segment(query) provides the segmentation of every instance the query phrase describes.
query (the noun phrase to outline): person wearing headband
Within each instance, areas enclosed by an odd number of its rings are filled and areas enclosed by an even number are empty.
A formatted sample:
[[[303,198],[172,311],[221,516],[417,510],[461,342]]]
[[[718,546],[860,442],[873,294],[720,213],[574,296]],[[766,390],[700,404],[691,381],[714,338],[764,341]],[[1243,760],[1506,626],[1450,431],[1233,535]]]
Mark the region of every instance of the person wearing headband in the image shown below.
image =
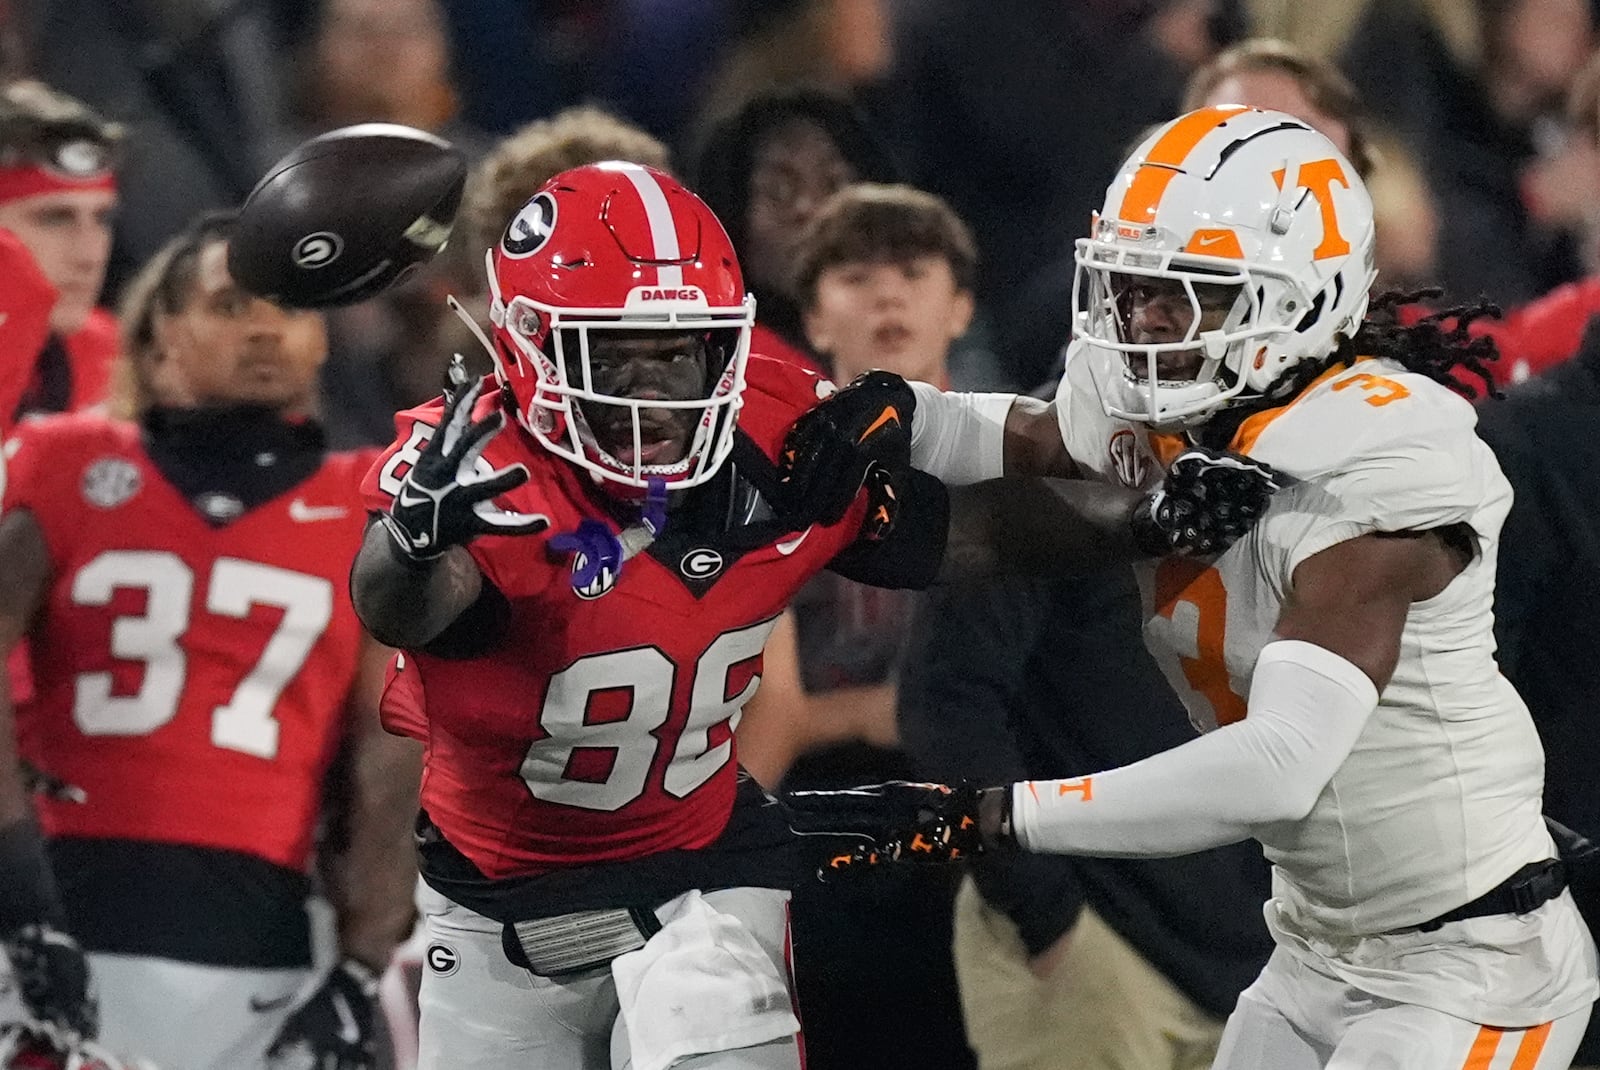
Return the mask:
[[[30,412],[70,411],[103,401],[117,348],[115,319],[97,306],[111,249],[111,222],[118,200],[114,166],[121,130],[76,100],[31,80],[0,85],[0,227],[18,237],[53,289],[48,339],[36,352],[19,403],[7,405],[6,420]],[[13,248],[9,257],[21,260]]]

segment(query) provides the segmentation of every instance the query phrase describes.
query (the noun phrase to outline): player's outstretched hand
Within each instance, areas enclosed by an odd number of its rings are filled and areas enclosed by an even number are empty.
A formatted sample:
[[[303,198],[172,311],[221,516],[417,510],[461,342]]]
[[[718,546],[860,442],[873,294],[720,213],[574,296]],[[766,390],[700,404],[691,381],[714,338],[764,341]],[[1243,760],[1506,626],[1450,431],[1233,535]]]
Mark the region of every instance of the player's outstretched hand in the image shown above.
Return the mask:
[[[892,483],[894,474],[910,467],[911,431],[916,396],[904,379],[887,371],[866,372],[801,416],[787,434],[779,460],[779,476],[784,491],[783,500],[775,504],[785,520],[799,528],[811,523],[835,524],[847,514],[864,482],[870,484],[875,508],[884,497],[892,508],[894,502],[892,486],[886,492],[882,486]],[[878,473],[870,481],[869,472]]]
[[[448,396],[442,423],[401,483],[389,509],[380,518],[402,552],[415,561],[429,560],[482,534],[514,535],[539,533],[550,525],[545,516],[496,510],[491,499],[528,481],[528,468],[519,463],[481,474],[476,469],[478,460],[493,438],[505,428],[506,415],[501,409],[473,423],[472,411],[486,384],[483,377]]]
[[[1238,454],[1191,447],[1174,459],[1162,484],[1137,507],[1133,520],[1135,538],[1142,549],[1152,556],[1208,556],[1222,552],[1258,522],[1283,482],[1271,466]]]
[[[379,977],[362,964],[348,958],[338,964],[307,1000],[288,1018],[267,1053],[269,1066],[283,1070],[371,1070],[376,1066],[375,1029]]]
[[[27,1009],[35,1017],[80,1037],[93,1038],[98,1030],[98,1009],[84,952],[73,936],[45,923],[23,925],[0,940]]]
[[[825,881],[887,864],[939,864],[953,862],[981,850],[978,813],[979,792],[969,784],[948,785],[903,781],[892,781],[837,790],[790,792],[783,796],[792,832],[803,838],[814,838],[819,877]]]

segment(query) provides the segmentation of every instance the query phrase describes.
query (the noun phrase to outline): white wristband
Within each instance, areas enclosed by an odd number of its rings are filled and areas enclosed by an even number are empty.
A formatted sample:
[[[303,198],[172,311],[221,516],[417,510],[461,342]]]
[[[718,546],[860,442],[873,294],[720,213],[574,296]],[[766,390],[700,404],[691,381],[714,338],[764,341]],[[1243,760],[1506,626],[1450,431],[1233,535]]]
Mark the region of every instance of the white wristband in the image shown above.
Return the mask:
[[[912,430],[912,465],[950,485],[963,485],[1001,477],[1004,473],[1004,433],[1007,416],[1018,396],[1013,394],[944,392],[928,383],[910,382],[916,401]]]

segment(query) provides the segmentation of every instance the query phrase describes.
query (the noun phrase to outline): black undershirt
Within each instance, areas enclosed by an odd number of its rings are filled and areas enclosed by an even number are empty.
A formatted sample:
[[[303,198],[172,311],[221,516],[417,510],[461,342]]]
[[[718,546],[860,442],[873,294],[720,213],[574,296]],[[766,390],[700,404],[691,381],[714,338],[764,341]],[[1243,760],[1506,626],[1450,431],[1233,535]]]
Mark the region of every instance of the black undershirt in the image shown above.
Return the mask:
[[[211,524],[220,527],[300,484],[320,469],[327,451],[322,426],[312,421],[289,421],[272,408],[249,405],[224,407],[186,408],[155,407],[143,419],[145,447],[154,466]]]

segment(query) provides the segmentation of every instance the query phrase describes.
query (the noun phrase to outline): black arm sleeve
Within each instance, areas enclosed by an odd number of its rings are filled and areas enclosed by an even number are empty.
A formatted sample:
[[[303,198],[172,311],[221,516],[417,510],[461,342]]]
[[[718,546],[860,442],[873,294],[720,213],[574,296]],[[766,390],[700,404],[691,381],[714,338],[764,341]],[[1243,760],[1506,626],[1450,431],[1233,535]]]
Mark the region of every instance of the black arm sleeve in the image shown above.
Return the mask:
[[[918,470],[906,469],[906,477],[897,477],[896,490],[900,497],[900,510],[893,528],[886,537],[875,541],[859,539],[834,558],[828,568],[849,579],[874,587],[921,590],[932,584],[941,571],[950,525],[950,495],[944,484],[934,477]]]
[[[982,587],[960,583],[930,591],[912,626],[912,646],[900,681],[899,714],[901,739],[926,775],[945,780],[967,778],[986,784],[1010,783],[1030,775],[1011,728],[1012,712],[1025,695],[1024,686],[1050,614],[1057,609],[1050,583],[1016,579]],[[1030,954],[1039,954],[1075,924],[1085,898],[1073,858],[1018,853],[982,855],[971,870],[986,901],[1013,919]]]

